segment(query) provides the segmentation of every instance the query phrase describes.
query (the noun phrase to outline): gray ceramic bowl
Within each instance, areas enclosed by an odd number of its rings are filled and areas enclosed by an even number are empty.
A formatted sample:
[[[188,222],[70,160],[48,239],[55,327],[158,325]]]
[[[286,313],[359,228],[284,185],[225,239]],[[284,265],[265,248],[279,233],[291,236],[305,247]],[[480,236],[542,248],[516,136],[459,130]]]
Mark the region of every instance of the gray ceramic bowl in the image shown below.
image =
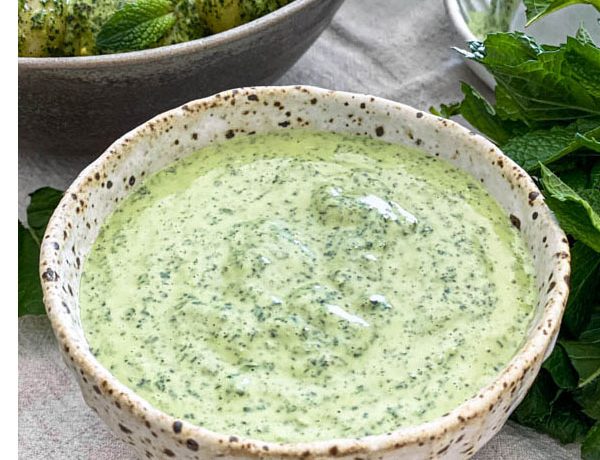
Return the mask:
[[[68,190],[50,221],[42,245],[40,268],[46,308],[65,361],[76,377],[87,404],[102,418],[118,437],[131,444],[141,457],[201,459],[216,458],[294,458],[317,459],[334,457],[348,459],[453,459],[470,457],[498,431],[529,389],[544,359],[551,351],[558,332],[568,293],[569,249],[567,240],[530,177],[486,139],[454,123],[394,102],[369,96],[305,87],[267,87],[235,90],[192,102],[158,116],[120,138],[97,160],[84,170]],[[86,257],[105,219],[131,191],[140,186],[149,175],[213,142],[226,142],[230,137],[291,129],[311,129],[376,137],[389,142],[417,146],[428,154],[442,157],[479,179],[506,212],[506,220],[519,229],[533,256],[539,300],[524,344],[495,380],[450,412],[430,422],[358,439],[334,439],[310,443],[282,444],[239,438],[233,433],[216,433],[177,419],[157,409],[121,383],[97,361],[90,351],[80,321],[79,284]]]
[[[47,58],[19,58],[19,147],[24,151],[32,150],[52,153],[56,155],[99,154],[115,139],[154,115],[190,100],[234,87],[267,84],[272,83],[291,67],[316,39],[329,23],[343,0],[296,0],[291,3],[259,19],[227,31],[200,39],[180,44],[136,52],[85,57]]]

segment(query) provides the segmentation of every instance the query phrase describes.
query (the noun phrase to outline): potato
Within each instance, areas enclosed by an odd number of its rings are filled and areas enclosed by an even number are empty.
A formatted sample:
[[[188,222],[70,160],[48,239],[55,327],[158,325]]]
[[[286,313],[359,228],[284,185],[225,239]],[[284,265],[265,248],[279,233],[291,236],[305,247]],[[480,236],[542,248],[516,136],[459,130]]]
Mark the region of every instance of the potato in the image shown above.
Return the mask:
[[[292,0],[197,0],[198,9],[203,20],[206,22],[212,33],[216,33],[224,31],[255,19],[269,13],[290,2]]]
[[[216,33],[224,31],[237,26],[241,24],[240,0],[197,0],[198,10],[201,18],[205,21],[212,33]]]
[[[51,56],[60,55],[63,46],[66,24],[67,9],[63,0],[20,0],[18,15],[18,48],[19,56]]]

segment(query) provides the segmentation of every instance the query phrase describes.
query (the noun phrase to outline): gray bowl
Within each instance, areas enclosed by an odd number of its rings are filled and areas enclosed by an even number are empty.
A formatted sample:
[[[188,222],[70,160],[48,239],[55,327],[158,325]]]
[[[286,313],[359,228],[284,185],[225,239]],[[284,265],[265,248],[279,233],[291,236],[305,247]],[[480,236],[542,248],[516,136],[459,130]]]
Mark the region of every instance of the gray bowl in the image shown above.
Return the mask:
[[[327,26],[343,0],[297,0],[268,15],[236,28],[204,38],[180,44],[129,53],[82,57],[44,58],[19,58],[19,149],[64,156],[99,154],[114,140],[154,115],[188,101],[234,87],[259,85],[272,83],[296,62]]]

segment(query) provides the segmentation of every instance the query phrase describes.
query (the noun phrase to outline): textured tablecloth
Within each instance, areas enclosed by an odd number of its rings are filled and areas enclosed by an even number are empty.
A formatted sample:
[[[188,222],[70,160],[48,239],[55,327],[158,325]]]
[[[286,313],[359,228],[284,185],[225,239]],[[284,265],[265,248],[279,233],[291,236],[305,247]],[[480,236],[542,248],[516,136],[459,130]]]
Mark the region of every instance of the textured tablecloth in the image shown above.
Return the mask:
[[[334,89],[368,93],[396,100],[426,110],[431,106],[460,98],[459,81],[468,81],[483,91],[488,92],[450,47],[461,44],[445,12],[441,0],[346,0],[331,25],[308,52],[278,83],[283,84],[308,84]],[[74,379],[63,363],[46,317],[23,317],[19,321],[19,459],[135,459],[130,448],[113,437],[100,420],[84,403]],[[478,460],[520,460],[575,459],[579,457],[579,448],[575,445],[563,446],[547,437],[510,423],[474,457]],[[43,157],[33,152],[19,152],[19,216],[23,217],[28,194],[40,186],[66,187],[96,155],[90,154],[74,159]]]

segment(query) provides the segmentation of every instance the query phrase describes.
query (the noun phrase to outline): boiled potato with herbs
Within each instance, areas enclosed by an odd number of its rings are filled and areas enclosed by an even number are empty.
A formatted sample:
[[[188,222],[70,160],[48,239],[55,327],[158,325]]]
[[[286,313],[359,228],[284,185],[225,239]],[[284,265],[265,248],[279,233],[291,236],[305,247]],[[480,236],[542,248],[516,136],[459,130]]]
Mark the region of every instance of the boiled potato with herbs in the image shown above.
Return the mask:
[[[271,12],[291,2],[293,0],[197,0],[199,13],[210,29],[212,33],[218,33],[232,28],[253,20]]]
[[[250,21],[279,8],[293,0],[19,0],[18,25],[18,46],[19,56],[30,57],[77,56],[138,50],[184,42],[229,29]],[[161,16],[171,21],[155,35],[151,25],[160,22]],[[128,22],[115,27],[115,22],[123,18],[122,8],[130,8],[126,18]],[[123,38],[122,28],[136,31]],[[139,24],[135,25],[136,13],[139,17]],[[98,37],[103,30],[103,43]],[[120,34],[110,34],[117,28]],[[111,32],[106,32],[103,28],[111,28]]]
[[[96,54],[95,37],[101,27],[123,2],[123,0],[20,0],[18,17],[19,35],[18,47],[19,56],[35,56],[39,57],[58,56],[75,56]]]
[[[66,22],[66,8],[63,0],[19,0],[18,23],[18,48],[19,56],[51,56],[58,55],[63,46]]]

